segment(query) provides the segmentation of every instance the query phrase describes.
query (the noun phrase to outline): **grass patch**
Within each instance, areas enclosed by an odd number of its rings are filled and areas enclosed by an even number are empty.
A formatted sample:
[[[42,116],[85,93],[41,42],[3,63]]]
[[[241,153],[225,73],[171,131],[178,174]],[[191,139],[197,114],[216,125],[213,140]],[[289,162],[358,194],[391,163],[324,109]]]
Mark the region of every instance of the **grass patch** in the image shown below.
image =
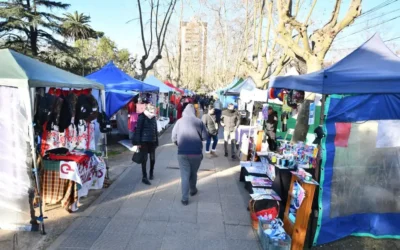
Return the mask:
[[[110,157],[118,155],[122,153],[122,151],[113,150],[109,150],[111,151],[108,151],[108,156]]]

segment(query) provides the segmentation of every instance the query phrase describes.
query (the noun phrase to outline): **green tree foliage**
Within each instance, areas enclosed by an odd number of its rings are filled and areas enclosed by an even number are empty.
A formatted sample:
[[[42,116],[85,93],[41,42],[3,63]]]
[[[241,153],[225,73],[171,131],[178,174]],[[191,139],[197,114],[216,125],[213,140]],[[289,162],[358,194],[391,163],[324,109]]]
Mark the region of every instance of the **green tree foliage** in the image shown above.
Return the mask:
[[[79,39],[87,39],[91,37],[95,38],[97,37],[97,33],[91,27],[89,23],[90,23],[90,16],[88,16],[82,13],[78,13],[76,10],[74,13],[68,13],[64,14],[65,17],[61,28],[62,32],[62,33],[65,37],[70,38],[75,41]]]
[[[132,76],[136,76],[136,59],[127,49],[118,49],[116,43],[109,38],[104,36],[104,33],[96,31],[90,26],[90,17],[82,13],[66,13],[62,18],[51,13],[51,9],[66,9],[70,6],[61,2],[46,0],[0,0],[0,48],[4,47],[13,49],[22,53],[36,57],[43,61],[76,74],[85,75],[89,74],[99,69],[112,60],[119,67]],[[64,41],[57,40],[54,36],[57,35],[64,37]],[[67,45],[66,40],[69,39],[73,41],[73,46]]]
[[[76,57],[82,57],[84,64],[84,68],[86,73],[88,74],[97,70],[102,67],[110,61],[114,61],[115,64],[121,69],[132,76],[136,76],[136,58],[126,49],[118,49],[116,43],[109,38],[104,35],[101,39],[96,39],[77,40],[74,45],[77,49],[77,53]]]
[[[58,9],[66,10],[70,5],[62,2],[47,0],[11,0],[7,1],[0,1],[0,36],[4,41],[4,46],[9,47],[22,52],[26,54],[30,54],[36,57],[39,53],[39,44],[46,44],[54,47],[65,52],[70,47],[65,43],[55,38],[54,33],[60,33],[63,20],[64,19],[45,10]]]

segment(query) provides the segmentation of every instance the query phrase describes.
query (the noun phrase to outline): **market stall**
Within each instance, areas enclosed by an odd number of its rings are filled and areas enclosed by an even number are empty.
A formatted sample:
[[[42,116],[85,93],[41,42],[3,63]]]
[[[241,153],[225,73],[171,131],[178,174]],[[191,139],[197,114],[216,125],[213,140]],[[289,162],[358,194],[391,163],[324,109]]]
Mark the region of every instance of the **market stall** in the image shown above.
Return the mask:
[[[220,100],[222,103],[224,108],[225,108],[231,103],[236,103],[237,98],[235,97],[237,96],[229,95],[225,95],[225,94],[229,89],[234,88],[239,85],[244,81],[242,78],[238,79],[239,78],[235,78],[229,85],[217,91],[217,95]]]
[[[400,60],[383,42],[377,34],[342,60],[326,69],[310,74],[297,76],[277,77],[271,80],[272,88],[292,89],[324,94],[323,105],[325,116],[321,125],[323,132],[326,136],[322,138],[322,162],[320,170],[319,210],[317,227],[314,239],[315,245],[331,242],[350,235],[386,238],[398,238],[400,234],[400,210],[398,204],[398,181],[399,177],[398,164],[400,149],[397,136],[400,117],[399,107],[400,101],[400,72]]]
[[[138,114],[135,110],[135,107],[127,105],[134,100],[132,98],[139,94],[144,94],[141,99],[151,99],[157,106],[157,96],[160,89],[159,87],[144,83],[128,75],[120,69],[111,61],[99,70],[85,77],[98,82],[104,84],[106,92],[107,113],[108,119],[115,115],[117,126],[120,133],[128,135],[133,133],[135,128],[134,124],[136,123]],[[147,95],[151,95],[148,98]]]
[[[79,197],[79,190],[87,190],[91,188],[101,188],[105,173],[105,165],[102,159],[104,152],[96,152],[96,146],[100,140],[96,135],[96,127],[104,129],[102,121],[98,126],[97,119],[104,109],[104,98],[103,85],[46,64],[8,49],[1,49],[0,54],[0,108],[3,119],[0,119],[0,140],[1,144],[0,151],[1,176],[0,195],[0,228],[11,230],[38,230],[40,225],[40,230],[44,233],[43,213],[42,204],[50,201],[46,198],[51,196],[51,192],[63,185],[68,178],[63,175],[63,162],[70,166],[65,169],[68,174],[75,176],[59,197]],[[90,155],[90,173],[83,174],[76,160],[71,158],[62,160],[49,158],[50,151],[61,158],[74,155]],[[67,202],[68,208],[73,210],[77,207],[76,199],[71,202]],[[52,177],[48,178],[49,165],[45,161],[52,162]],[[96,185],[87,179],[87,175],[98,181]],[[39,206],[39,215],[35,214],[34,203]],[[79,153],[74,154],[72,147],[82,149]],[[61,200],[56,198],[54,202]],[[47,187],[52,187],[50,191]]]
[[[99,70],[85,77],[91,80],[101,83],[105,86],[106,94],[106,100],[107,106],[106,115],[110,118],[119,110],[130,102],[132,98],[140,92],[156,92],[160,89],[151,85],[146,84],[130,76],[121,70],[111,61]]]

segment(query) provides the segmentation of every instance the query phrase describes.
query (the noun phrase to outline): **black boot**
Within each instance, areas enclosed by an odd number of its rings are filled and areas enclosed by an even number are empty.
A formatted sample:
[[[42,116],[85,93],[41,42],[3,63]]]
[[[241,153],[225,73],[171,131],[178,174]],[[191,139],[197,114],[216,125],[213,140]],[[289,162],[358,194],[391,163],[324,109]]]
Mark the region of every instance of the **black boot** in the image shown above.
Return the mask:
[[[151,169],[150,171],[150,175],[149,179],[152,180],[154,179],[154,169]]]
[[[232,139],[231,141],[231,145],[232,159],[235,160],[237,159],[235,150],[236,148],[236,140]]]
[[[225,152],[224,156],[227,157],[228,157],[228,142],[226,141],[224,141],[224,148]]]
[[[151,185],[151,184],[147,177],[146,162],[143,162],[142,165],[142,182],[147,185]]]
[[[146,178],[148,177],[143,177],[142,179],[142,183],[146,184],[147,185],[151,185],[151,182]]]

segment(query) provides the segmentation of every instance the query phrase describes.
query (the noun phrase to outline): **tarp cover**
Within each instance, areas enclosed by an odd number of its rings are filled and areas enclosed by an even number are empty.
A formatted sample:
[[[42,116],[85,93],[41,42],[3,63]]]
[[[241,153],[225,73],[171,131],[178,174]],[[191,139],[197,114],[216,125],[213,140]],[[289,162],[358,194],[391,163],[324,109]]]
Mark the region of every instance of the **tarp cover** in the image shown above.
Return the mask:
[[[121,70],[111,61],[99,70],[87,76],[86,78],[90,79],[103,84],[105,87],[106,91],[112,89],[117,90],[121,90],[143,92],[159,92],[159,87],[154,86],[146,84],[145,83],[130,76]]]
[[[243,82],[243,79],[234,78],[232,82],[228,85],[227,86],[216,91],[216,93],[218,97],[222,103],[224,108],[226,108],[228,104],[232,103],[236,103],[237,99],[236,97],[232,96],[225,96],[224,94],[226,91],[227,90],[236,86],[242,82]]]
[[[225,87],[218,90],[217,91],[218,95],[222,95],[229,89],[233,88],[243,82],[243,79],[242,78],[238,79],[239,78],[234,78],[232,82]]]
[[[172,88],[168,86],[154,76],[149,76],[143,81],[147,84],[154,86],[159,87],[159,92],[164,93],[172,92],[176,91]]]
[[[30,154],[29,137],[27,126],[28,122],[28,112],[24,98],[21,94],[22,91],[17,88],[4,86],[0,86],[0,113],[2,118],[0,118],[0,199],[0,229],[7,230],[13,230],[17,229],[24,230],[31,230],[28,227],[31,218],[29,213],[30,209],[29,204],[28,190],[34,188],[34,182],[31,182],[30,177],[32,174],[30,170],[30,162],[33,160]]]
[[[46,87],[69,88],[83,88],[104,89],[103,85],[66,71],[60,69],[37,60],[21,54],[9,49],[0,49],[0,79],[11,79],[28,80],[29,87]],[[9,81],[0,81],[0,85],[13,86]],[[24,86],[18,86],[22,81],[16,81],[14,87],[22,87]]]
[[[254,81],[250,76],[249,78],[248,78],[239,84],[225,91],[225,95],[236,95],[236,96],[240,95],[240,91],[243,89],[245,89],[251,91],[256,88],[256,85]]]
[[[137,93],[136,94],[132,94],[115,91],[107,91],[106,94],[106,111],[105,111],[108,118],[110,118],[115,114],[123,107],[128,104]]]
[[[111,61],[99,70],[87,76],[87,78],[98,82],[104,84],[106,91],[106,114],[109,118],[128,103],[132,98],[140,92],[156,92],[160,89],[158,87],[146,84],[130,76],[121,70]]]
[[[326,103],[327,113],[324,129],[327,136],[323,143],[323,162],[321,168],[321,190],[319,198],[320,206],[319,221],[314,243],[323,244],[351,235],[376,237],[381,238],[395,238],[400,236],[400,192],[399,188],[400,170],[400,147],[394,147],[390,138],[383,141],[391,136],[378,137],[383,130],[386,135],[395,135],[399,126],[388,126],[396,121],[400,120],[400,94],[389,95],[385,94],[346,96],[333,95],[328,98]],[[390,147],[382,148],[385,144]]]
[[[184,93],[184,91],[179,88],[175,86],[171,83],[167,81],[163,82],[169,87],[174,89],[175,92],[178,92],[183,95]]]
[[[384,43],[379,35],[375,35],[350,54],[335,64],[323,70],[308,74],[296,76],[284,76],[272,77],[270,86],[276,88],[294,89],[323,94],[362,94],[385,93],[400,93],[400,58],[395,55]]]

